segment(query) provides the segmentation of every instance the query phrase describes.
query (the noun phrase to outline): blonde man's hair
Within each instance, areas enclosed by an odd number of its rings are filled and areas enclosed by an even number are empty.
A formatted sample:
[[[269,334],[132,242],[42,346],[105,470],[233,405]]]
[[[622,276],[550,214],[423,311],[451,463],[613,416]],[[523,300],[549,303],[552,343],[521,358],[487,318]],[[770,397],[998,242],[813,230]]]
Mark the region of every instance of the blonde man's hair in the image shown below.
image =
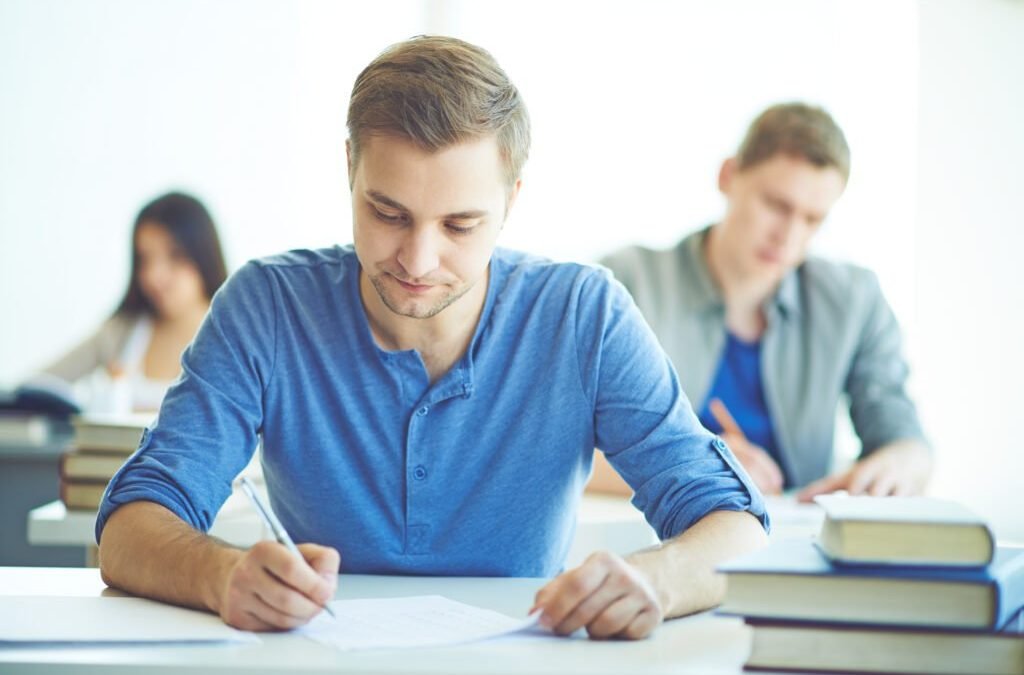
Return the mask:
[[[770,106],[752,122],[737,153],[737,159],[740,170],[750,168],[779,154],[783,154],[801,158],[820,168],[833,167],[847,180],[850,172],[850,151],[843,133],[832,117],[822,108],[800,103],[788,103]]]
[[[393,135],[409,139],[427,151],[433,152],[452,145],[492,135],[496,138],[509,188],[519,179],[529,151],[530,129],[528,114],[519,92],[491,54],[479,47],[455,38],[436,36],[419,36],[389,47],[364,69],[356,79],[350,99],[347,122],[352,165],[356,166],[363,141],[375,135]]]

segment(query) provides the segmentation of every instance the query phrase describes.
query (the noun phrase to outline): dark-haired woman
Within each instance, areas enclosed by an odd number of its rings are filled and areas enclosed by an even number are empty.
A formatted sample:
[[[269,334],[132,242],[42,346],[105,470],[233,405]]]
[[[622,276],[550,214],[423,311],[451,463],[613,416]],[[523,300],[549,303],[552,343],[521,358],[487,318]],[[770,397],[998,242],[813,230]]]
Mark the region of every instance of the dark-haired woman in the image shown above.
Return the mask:
[[[180,193],[170,193],[156,199],[144,207],[136,219],[133,230],[131,274],[127,291],[117,309],[92,336],[42,372],[73,383],[87,410],[110,412],[152,411],[158,409],[165,392],[180,373],[180,355],[196,333],[208,309],[212,296],[226,278],[226,269],[216,229],[207,209],[196,198]]]

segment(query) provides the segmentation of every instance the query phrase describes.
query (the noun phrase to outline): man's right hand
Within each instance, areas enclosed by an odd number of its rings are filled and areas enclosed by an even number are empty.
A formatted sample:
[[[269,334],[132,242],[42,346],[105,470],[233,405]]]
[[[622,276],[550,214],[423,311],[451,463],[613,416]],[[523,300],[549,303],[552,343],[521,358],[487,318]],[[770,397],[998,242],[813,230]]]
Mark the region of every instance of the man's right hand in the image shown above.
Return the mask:
[[[780,467],[764,449],[748,440],[736,421],[723,403],[717,398],[708,403],[710,411],[723,430],[720,436],[736,456],[762,493],[774,495],[781,494],[784,483],[784,476]]]
[[[341,557],[336,549],[313,544],[301,544],[297,546],[306,561],[299,559],[278,542],[262,541],[236,556],[226,571],[218,606],[214,608],[226,623],[239,629],[255,631],[268,631],[292,629],[305,624],[322,611],[324,606],[334,597]]]

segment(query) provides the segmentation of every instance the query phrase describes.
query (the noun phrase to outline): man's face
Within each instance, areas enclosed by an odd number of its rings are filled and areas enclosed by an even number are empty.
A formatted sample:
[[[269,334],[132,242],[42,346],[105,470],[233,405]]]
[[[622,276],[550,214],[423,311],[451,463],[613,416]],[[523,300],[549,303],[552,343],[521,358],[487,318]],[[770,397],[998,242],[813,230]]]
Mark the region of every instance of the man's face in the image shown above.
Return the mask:
[[[720,240],[732,267],[746,278],[776,282],[805,259],[810,241],[845,187],[845,182],[838,170],[832,167],[819,168],[802,158],[783,154],[778,155],[744,170],[738,170],[735,160],[727,160],[720,175],[720,189],[727,199],[727,211],[719,227]]]
[[[403,137],[375,136],[363,139],[357,165],[351,165],[354,244],[360,264],[382,302],[391,312],[406,317],[424,319],[434,316],[466,294],[484,276],[507,212],[518,190],[518,183],[509,194],[498,147],[493,136],[467,142],[428,153]]]

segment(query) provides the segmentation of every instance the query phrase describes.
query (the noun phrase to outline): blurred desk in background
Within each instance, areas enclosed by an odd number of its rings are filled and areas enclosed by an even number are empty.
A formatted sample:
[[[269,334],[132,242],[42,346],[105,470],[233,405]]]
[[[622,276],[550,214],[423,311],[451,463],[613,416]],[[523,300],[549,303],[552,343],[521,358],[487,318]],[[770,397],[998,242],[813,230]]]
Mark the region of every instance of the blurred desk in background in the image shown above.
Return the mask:
[[[78,542],[45,548],[31,546],[26,533],[30,510],[59,497],[58,467],[61,455],[70,441],[72,434],[70,425],[56,425],[44,443],[24,443],[8,442],[0,443],[0,566],[80,566],[86,561],[84,543]]]
[[[591,553],[598,550],[607,550],[620,554],[626,554],[658,543],[658,539],[639,511],[625,498],[596,495],[584,495],[578,516],[577,531],[565,565],[570,568],[579,564]],[[32,510],[28,518],[28,542],[38,546],[85,546],[94,549],[95,513],[90,511],[69,511],[58,500]],[[210,533],[234,545],[246,547],[269,536],[242,493],[236,489],[218,514]],[[768,506],[773,522],[773,537],[799,537],[817,534],[823,517],[821,509],[814,504],[799,504],[787,497],[768,498]],[[89,564],[95,564],[93,553],[89,558]],[[266,489],[260,483],[258,489]]]
[[[578,519],[576,535],[567,560],[567,566],[576,566],[595,550],[608,550],[623,554],[656,544],[657,538],[640,513],[624,498],[586,495],[583,500]],[[95,565],[94,538],[95,512],[69,510],[58,500],[31,510],[27,519],[27,539],[32,545],[44,547],[73,545],[89,547],[88,565]],[[240,491],[236,490],[221,509],[209,533],[237,546],[247,547],[264,538],[270,538],[248,501]],[[266,490],[261,484],[257,488]]]

